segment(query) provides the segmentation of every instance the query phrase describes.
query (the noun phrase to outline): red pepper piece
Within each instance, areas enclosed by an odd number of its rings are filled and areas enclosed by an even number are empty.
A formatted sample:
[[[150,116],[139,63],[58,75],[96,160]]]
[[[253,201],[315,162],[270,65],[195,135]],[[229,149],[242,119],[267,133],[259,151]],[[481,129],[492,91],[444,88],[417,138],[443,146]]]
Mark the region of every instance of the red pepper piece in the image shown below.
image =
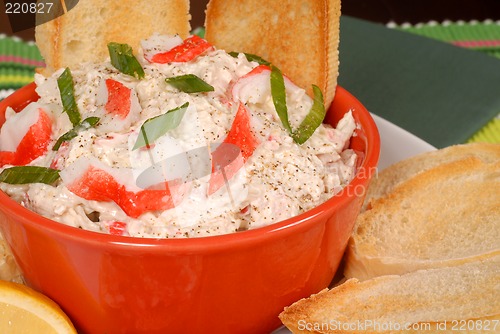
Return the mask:
[[[131,89],[127,87],[121,83],[115,80],[111,79],[106,79],[105,83],[108,93],[108,100],[105,106],[105,110],[109,113],[117,116],[122,119],[125,119],[129,113],[131,108]]]
[[[263,86],[267,80],[268,91],[270,88],[269,83],[271,70],[269,66],[265,65],[259,65],[251,70],[251,71],[240,77],[236,81],[232,82],[228,88],[227,96],[231,98],[232,100],[237,101],[241,100],[241,94],[246,95],[242,92],[248,91],[248,90],[252,91],[256,89],[260,90],[264,90],[266,88]]]
[[[249,72],[240,78],[241,79],[251,77],[251,76],[259,74],[265,71],[271,71],[270,67],[267,65],[260,65],[254,68]]]
[[[39,116],[38,121],[30,127],[20,142],[15,152],[10,152],[4,151],[0,152],[0,166],[7,164],[19,166],[25,165],[44,154],[47,150],[51,138],[52,130],[52,122],[48,114],[42,109],[38,108]]]
[[[17,157],[16,156],[16,152],[4,151],[0,151],[0,167],[4,166],[5,165],[17,165],[16,162]]]
[[[225,181],[222,171],[223,168],[227,180],[231,179],[244,164],[253,153],[258,145],[258,141],[252,132],[249,113],[244,104],[240,103],[230,130],[224,141],[212,154],[212,173],[209,184],[208,195],[212,194],[220,188],[221,188]],[[241,158],[229,159],[227,157],[232,155],[232,149],[233,145],[237,146],[241,153]]]
[[[163,189],[159,188],[142,190],[137,192],[127,191],[124,185],[121,187],[118,193],[118,197],[114,200],[128,216],[136,218],[145,212],[170,209],[175,206],[172,199],[168,185],[165,182]]]
[[[258,144],[258,140],[257,139],[252,132],[249,113],[247,109],[244,104],[240,103],[231,128],[224,142],[237,145],[241,151],[245,163],[253,153]]]
[[[166,52],[156,54],[152,57],[151,62],[161,64],[175,62],[187,62],[192,60],[206,51],[211,49],[214,47],[204,39],[196,35],[193,35],[185,39],[183,43],[177,46]]]
[[[146,212],[160,210],[164,210],[173,208],[174,204],[167,184],[135,192],[126,189],[126,187],[118,182],[110,173],[99,168],[89,166],[81,177],[68,186],[69,190],[78,196],[88,200],[93,200],[106,202],[113,201],[129,216],[135,218]]]
[[[103,201],[115,201],[121,186],[111,174],[101,169],[91,166],[89,166],[80,179],[75,180],[72,184],[68,186],[68,189],[80,197],[88,200]]]
[[[125,222],[115,221],[111,223],[110,223],[108,228],[111,235],[123,235],[127,225]]]

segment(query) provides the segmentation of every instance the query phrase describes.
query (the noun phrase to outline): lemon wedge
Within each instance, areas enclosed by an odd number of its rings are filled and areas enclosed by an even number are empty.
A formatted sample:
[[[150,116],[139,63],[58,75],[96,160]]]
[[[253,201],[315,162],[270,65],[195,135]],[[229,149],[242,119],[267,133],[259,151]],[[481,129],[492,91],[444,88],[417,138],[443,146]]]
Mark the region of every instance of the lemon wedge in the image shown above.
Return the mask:
[[[12,334],[19,333],[52,333],[56,334],[65,333],[77,333],[69,318],[56,303],[44,295],[24,285],[5,281],[0,281],[0,333],[8,333]]]

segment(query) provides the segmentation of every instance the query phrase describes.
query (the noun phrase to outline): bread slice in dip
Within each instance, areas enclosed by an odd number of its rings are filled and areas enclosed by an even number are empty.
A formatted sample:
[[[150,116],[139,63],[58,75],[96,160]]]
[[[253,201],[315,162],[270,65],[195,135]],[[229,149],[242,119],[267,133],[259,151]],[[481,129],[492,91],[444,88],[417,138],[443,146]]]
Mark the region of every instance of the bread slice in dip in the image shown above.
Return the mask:
[[[269,0],[264,2],[256,0],[237,1],[225,0],[211,0],[208,4],[206,14],[206,39],[217,47],[229,51],[243,52],[258,55],[276,66],[297,85],[307,90],[312,97],[311,84],[317,85],[324,94],[325,105],[329,106],[333,99],[337,82],[339,63],[338,51],[339,37],[340,0]]]
[[[78,2],[76,6],[63,15],[51,21],[37,26],[35,30],[36,43],[47,66],[43,73],[47,75],[60,68],[65,67],[75,68],[82,63],[90,61],[102,63],[109,55],[107,45],[110,42],[125,43],[134,47],[140,44],[140,40],[155,33],[171,35],[179,34],[183,39],[189,35],[190,27],[189,0],[158,0],[138,1],[128,0],[112,1],[87,0]]]

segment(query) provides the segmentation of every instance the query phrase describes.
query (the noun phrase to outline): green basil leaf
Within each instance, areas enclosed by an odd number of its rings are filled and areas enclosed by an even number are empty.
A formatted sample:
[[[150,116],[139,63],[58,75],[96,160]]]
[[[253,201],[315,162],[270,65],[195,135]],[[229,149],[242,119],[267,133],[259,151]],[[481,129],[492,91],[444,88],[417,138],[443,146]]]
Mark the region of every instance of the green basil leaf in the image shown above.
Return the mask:
[[[298,144],[302,144],[310,138],[310,137],[323,121],[326,114],[324,103],[323,95],[319,87],[313,84],[314,99],[312,108],[301,123],[298,129],[292,131],[288,118],[288,111],[286,103],[286,91],[284,82],[284,78],[280,70],[276,67],[271,65],[271,76],[270,80],[271,84],[271,92],[274,105],[277,113],[283,125],[290,133],[294,141]]]
[[[129,45],[112,42],[107,44],[110,57],[111,63],[116,69],[125,74],[135,77],[139,79],[143,78],[145,74],[143,68],[133,54],[132,49]]]
[[[214,91],[214,87],[204,81],[200,78],[193,74],[184,75],[173,77],[165,79],[166,82],[181,91],[187,93],[193,93]]]
[[[326,115],[326,111],[324,105],[323,95],[319,87],[312,85],[314,96],[314,101],[310,111],[309,112],[301,123],[298,129],[293,132],[292,137],[297,144],[303,144],[314,132],[320,125],[323,121]]]
[[[271,73],[270,77],[271,93],[274,105],[277,113],[282,123],[286,130],[291,134],[292,130],[289,123],[288,116],[288,111],[286,103],[286,93],[284,81],[284,78],[280,70],[276,66],[271,66]]]
[[[81,118],[75,98],[74,91],[74,87],[73,78],[70,69],[66,68],[62,74],[58,77],[57,82],[60,93],[62,103],[63,107],[63,111],[66,112],[73,126],[75,126],[81,122]]]
[[[139,135],[134,145],[133,150],[146,146],[148,146],[152,143],[157,139],[169,131],[176,128],[180,123],[189,105],[187,102],[181,106],[171,110],[163,114],[149,119],[144,122],[141,127]]]
[[[89,128],[93,127],[99,122],[100,118],[98,117],[88,117],[79,124],[77,125],[72,129],[65,133],[60,137],[58,139],[54,145],[52,149],[53,151],[57,151],[60,147],[63,142],[68,141],[69,141],[77,136],[80,131],[84,131],[89,129]]]
[[[243,53],[247,60],[250,61],[254,61],[258,63],[260,65],[271,65],[271,63],[264,59],[259,56],[253,54],[247,53]],[[235,58],[238,57],[239,53],[240,52],[231,52],[228,54]]]
[[[14,166],[16,167],[5,168],[0,174],[0,182],[11,184],[21,184],[38,183],[51,184],[59,179],[59,171],[54,169],[44,167],[34,166]]]

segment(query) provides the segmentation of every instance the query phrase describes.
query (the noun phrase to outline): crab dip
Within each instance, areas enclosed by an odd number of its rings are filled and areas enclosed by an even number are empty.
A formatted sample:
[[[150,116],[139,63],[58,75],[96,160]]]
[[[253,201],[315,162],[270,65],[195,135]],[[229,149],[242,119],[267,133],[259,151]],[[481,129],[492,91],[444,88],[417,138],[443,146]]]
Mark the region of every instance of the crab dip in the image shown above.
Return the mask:
[[[0,188],[23,206],[55,221],[87,230],[136,237],[161,238],[181,238],[226,234],[268,225],[297,215],[319,205],[344,188],[355,176],[357,155],[347,147],[357,125],[349,111],[334,128],[322,123],[325,112],[321,93],[317,89],[313,99],[272,65],[255,56],[241,53],[227,53],[212,46],[205,40],[194,35],[184,40],[177,36],[152,35],[138,46],[135,54],[129,45],[109,43],[110,58],[104,63],[84,63],[79,68],[60,69],[47,78],[39,74],[34,77],[40,99],[16,113],[9,107],[0,135]]]

